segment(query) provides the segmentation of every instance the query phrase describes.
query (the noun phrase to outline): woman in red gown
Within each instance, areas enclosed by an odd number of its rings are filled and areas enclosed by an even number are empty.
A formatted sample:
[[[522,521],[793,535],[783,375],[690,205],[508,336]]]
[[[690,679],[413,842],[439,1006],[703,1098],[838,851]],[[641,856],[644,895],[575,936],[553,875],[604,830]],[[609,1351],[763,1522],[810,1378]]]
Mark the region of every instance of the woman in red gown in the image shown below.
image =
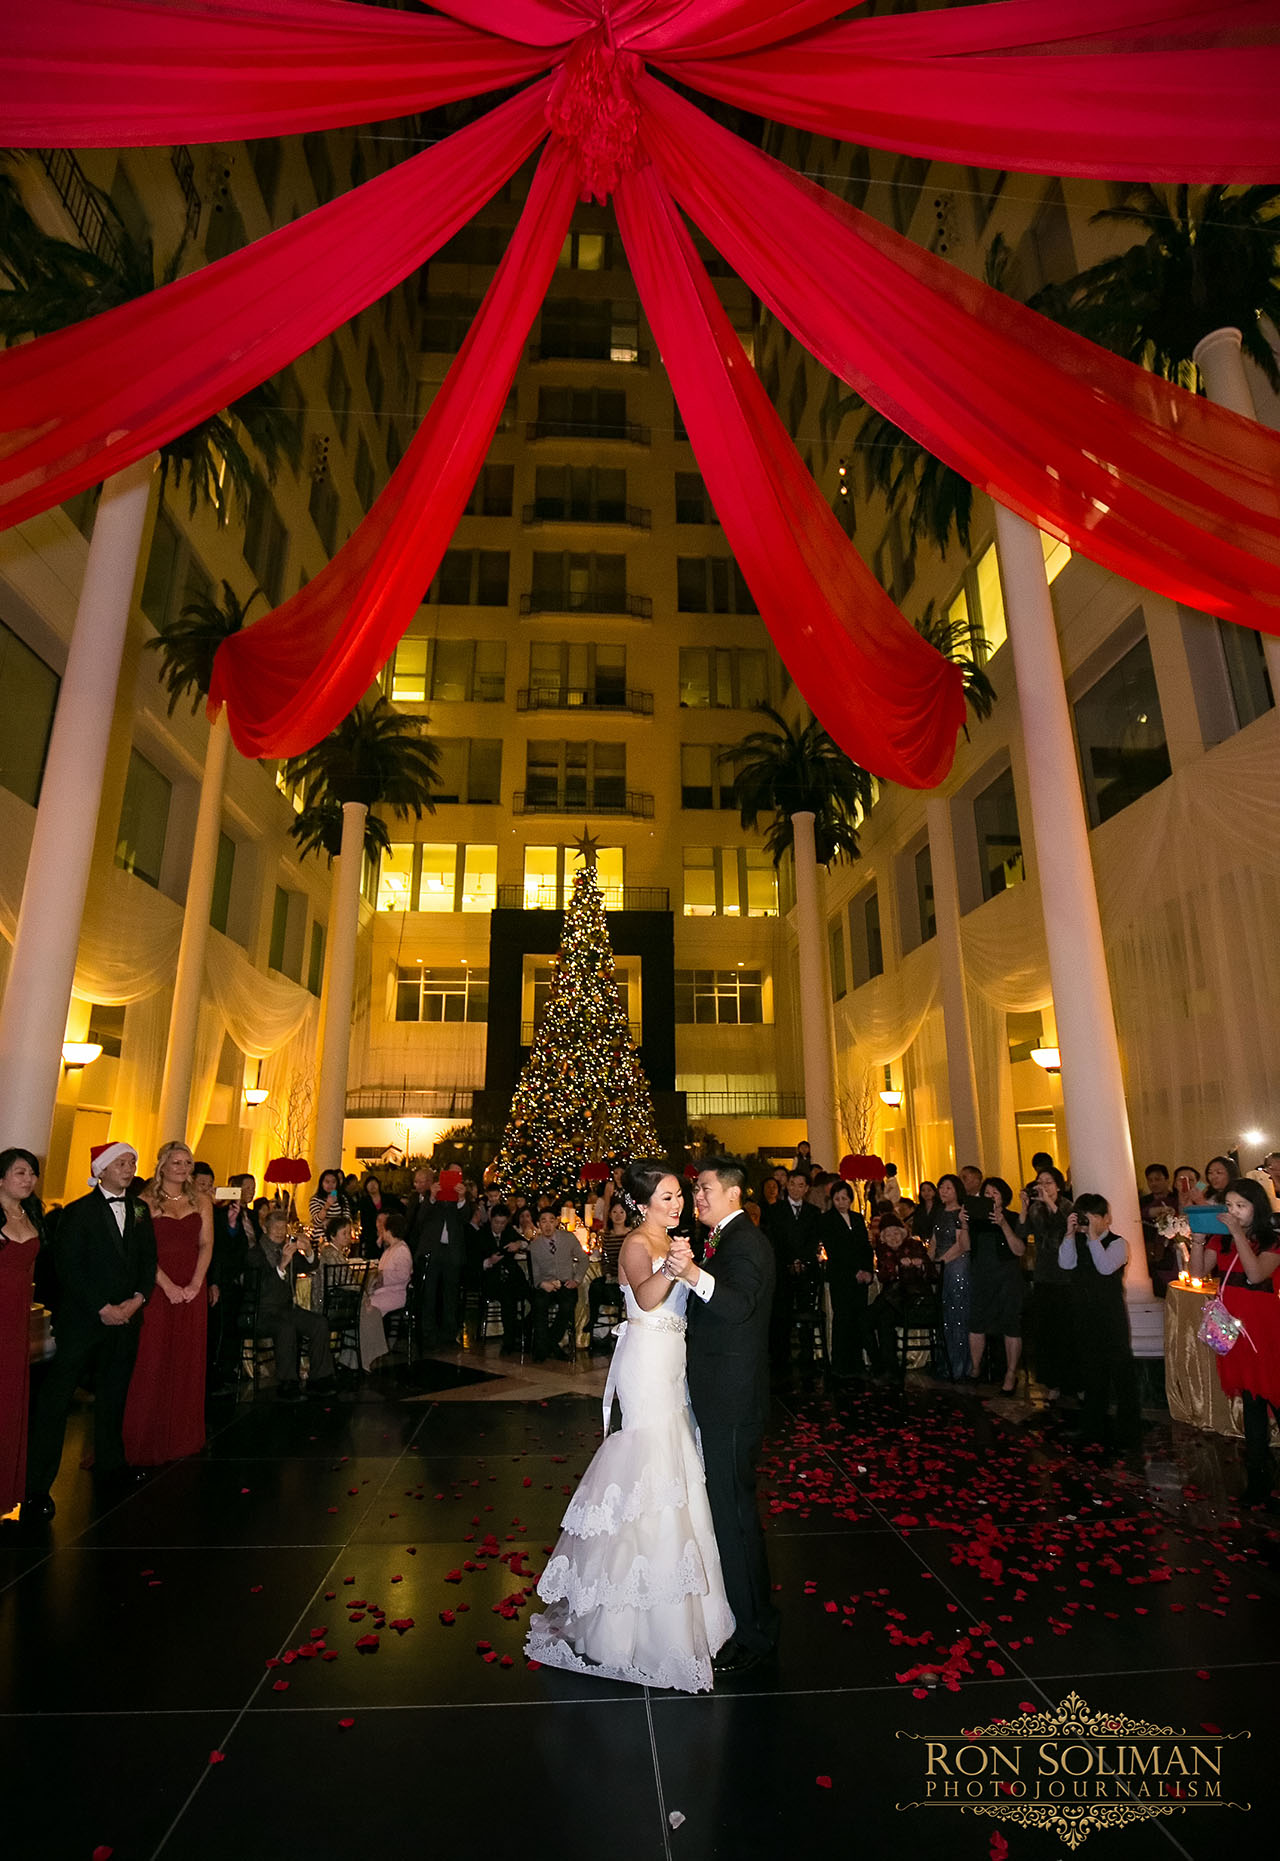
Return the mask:
[[[40,1244],[39,1205],[32,1200],[39,1171],[36,1156],[23,1148],[8,1148],[0,1152],[0,1516],[24,1499],[29,1391],[30,1321],[34,1267]]]
[[[192,1152],[181,1142],[170,1142],[161,1149],[155,1175],[142,1196],[151,1211],[156,1240],[158,1264],[155,1288],[147,1303],[123,1421],[126,1460],[133,1466],[159,1465],[197,1452],[205,1442],[205,1380],[208,1295],[205,1282],[213,1247],[212,1202],[191,1190]]]
[[[1220,1297],[1246,1328],[1226,1355],[1218,1358],[1219,1377],[1225,1394],[1242,1396],[1247,1482],[1242,1499],[1246,1506],[1271,1506],[1274,1480],[1269,1438],[1271,1416],[1280,1417],[1280,1299],[1276,1295],[1275,1280],[1280,1267],[1280,1236],[1267,1194],[1258,1183],[1248,1179],[1232,1180],[1225,1194],[1224,1218],[1231,1235],[1219,1255]]]

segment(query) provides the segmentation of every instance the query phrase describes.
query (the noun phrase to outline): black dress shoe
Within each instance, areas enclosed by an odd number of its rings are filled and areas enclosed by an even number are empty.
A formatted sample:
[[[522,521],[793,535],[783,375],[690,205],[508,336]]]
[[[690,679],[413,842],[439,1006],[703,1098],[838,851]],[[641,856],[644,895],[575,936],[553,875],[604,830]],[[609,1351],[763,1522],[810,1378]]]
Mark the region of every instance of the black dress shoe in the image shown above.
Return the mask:
[[[764,1650],[748,1650],[735,1643],[731,1643],[713,1659],[713,1671],[719,1675],[738,1675],[752,1670],[773,1659],[776,1651],[772,1649]]]
[[[337,1385],[335,1377],[331,1376],[326,1378],[308,1380],[307,1392],[309,1396],[322,1398],[333,1395],[336,1391]]]
[[[297,1381],[288,1381],[278,1385],[277,1392],[277,1398],[280,1402],[294,1404],[299,1403],[305,1400],[300,1385]]]
[[[25,1525],[50,1521],[56,1515],[56,1505],[49,1494],[33,1495],[22,1502],[19,1516],[21,1524]]]

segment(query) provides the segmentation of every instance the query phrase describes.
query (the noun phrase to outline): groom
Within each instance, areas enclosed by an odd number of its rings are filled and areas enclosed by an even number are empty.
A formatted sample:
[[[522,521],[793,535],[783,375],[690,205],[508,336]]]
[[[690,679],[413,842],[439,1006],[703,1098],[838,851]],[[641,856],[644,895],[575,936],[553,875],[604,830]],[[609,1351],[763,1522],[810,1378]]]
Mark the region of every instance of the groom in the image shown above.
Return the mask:
[[[707,1488],[727,1596],[736,1622],[734,1636],[714,1661],[716,1673],[742,1673],[770,1657],[776,1648],[779,1623],[772,1601],[765,1546],[755,1500],[756,1470],[769,1405],[769,1324],[775,1277],[774,1257],[768,1240],[741,1211],[746,1172],[736,1160],[715,1157],[700,1170],[694,1201],[699,1220],[712,1229],[705,1268],[694,1264],[687,1240],[673,1240],[670,1265],[688,1282],[694,1295],[688,1306],[687,1371],[691,1405],[701,1434]]]

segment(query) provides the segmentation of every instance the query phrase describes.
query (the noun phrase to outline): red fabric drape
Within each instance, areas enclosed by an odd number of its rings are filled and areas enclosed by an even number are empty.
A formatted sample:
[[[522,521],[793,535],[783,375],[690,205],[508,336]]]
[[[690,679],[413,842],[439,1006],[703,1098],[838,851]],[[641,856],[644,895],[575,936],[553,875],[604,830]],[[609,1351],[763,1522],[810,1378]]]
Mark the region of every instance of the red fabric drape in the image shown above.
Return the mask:
[[[679,214],[653,166],[623,178],[616,194],[616,213],[635,280],[722,529],[792,676],[813,712],[855,761],[907,786],[933,787],[949,769],[965,711],[961,677],[900,615],[845,536],[793,446],[725,313]]]
[[[121,147],[236,140],[384,120],[521,82],[549,66],[552,54],[439,18],[332,0],[20,0],[5,21],[5,52],[0,63],[0,118],[9,147]],[[563,24],[561,39],[572,37],[573,27]]]
[[[5,429],[0,436],[0,521],[10,525],[57,504],[194,426],[272,374],[393,287],[450,238],[535,149],[545,133],[544,106],[550,80],[543,80],[481,121],[292,224],[172,284],[78,325],[0,353],[0,399]]]
[[[334,728],[377,674],[422,602],[492,441],[531,323],[545,293],[571,220],[577,192],[577,177],[561,146],[552,144],[541,158],[524,210],[477,318],[406,455],[363,523],[315,579],[270,615],[225,642],[216,656],[210,703],[226,703],[232,738],[245,756],[285,756],[303,752]]]
[[[1248,625],[1280,633],[1280,435],[1184,392],[1079,338],[955,269],[742,143],[661,84],[642,75],[635,87],[643,108],[642,134],[674,194],[729,262],[816,357],[940,458],[1004,504],[1055,533],[1105,567],[1173,598]]]
[[[1280,90],[1280,26],[1276,44],[1211,50],[1112,52],[1085,56],[873,57],[862,50],[856,22],[736,59],[658,61],[675,76],[716,98],[819,134],[936,159],[1028,172],[1156,181],[1267,182],[1280,171],[1276,97]],[[910,22],[921,25],[938,17],[929,13]]]

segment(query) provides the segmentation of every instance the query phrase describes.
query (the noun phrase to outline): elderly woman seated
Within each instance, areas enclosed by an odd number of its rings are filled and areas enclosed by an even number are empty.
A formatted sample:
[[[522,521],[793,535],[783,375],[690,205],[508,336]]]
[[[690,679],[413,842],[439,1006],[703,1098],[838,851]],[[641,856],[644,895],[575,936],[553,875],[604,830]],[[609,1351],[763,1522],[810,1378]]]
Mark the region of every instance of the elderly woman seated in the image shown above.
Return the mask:
[[[388,1348],[383,1321],[383,1314],[405,1308],[414,1260],[405,1239],[406,1222],[403,1216],[395,1213],[383,1213],[378,1218],[377,1235],[380,1254],[377,1269],[370,1275],[371,1281],[360,1316],[361,1359],[367,1369],[386,1356]]]

